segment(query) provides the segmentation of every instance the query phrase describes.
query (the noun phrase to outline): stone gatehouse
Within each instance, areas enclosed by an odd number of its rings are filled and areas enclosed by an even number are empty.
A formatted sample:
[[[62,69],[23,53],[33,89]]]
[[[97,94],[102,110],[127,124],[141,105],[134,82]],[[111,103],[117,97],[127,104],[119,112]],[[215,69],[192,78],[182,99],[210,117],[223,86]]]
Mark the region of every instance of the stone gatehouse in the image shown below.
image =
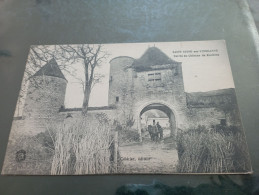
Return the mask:
[[[182,63],[173,60],[156,47],[150,47],[146,51],[138,60],[127,56],[120,56],[110,60],[110,73],[109,84],[108,105],[104,107],[89,108],[88,114],[105,113],[110,119],[118,121],[122,124],[126,124],[128,119],[133,119],[134,123],[133,127],[139,134],[141,139],[141,118],[142,114],[149,110],[156,109],[165,113],[169,117],[171,132],[171,136],[175,136],[179,129],[183,130],[200,125],[210,126],[219,124],[220,123],[230,125],[240,125],[238,108],[234,89],[222,89],[214,91],[189,93],[185,93],[182,67]],[[29,85],[22,118],[19,118],[24,122],[18,121],[24,125],[30,134],[35,134],[41,132],[46,121],[50,119],[53,121],[62,121],[69,117],[77,117],[82,109],[78,108],[69,109],[64,107],[64,101],[67,81],[55,60],[51,60],[37,72],[33,77],[41,87]]]

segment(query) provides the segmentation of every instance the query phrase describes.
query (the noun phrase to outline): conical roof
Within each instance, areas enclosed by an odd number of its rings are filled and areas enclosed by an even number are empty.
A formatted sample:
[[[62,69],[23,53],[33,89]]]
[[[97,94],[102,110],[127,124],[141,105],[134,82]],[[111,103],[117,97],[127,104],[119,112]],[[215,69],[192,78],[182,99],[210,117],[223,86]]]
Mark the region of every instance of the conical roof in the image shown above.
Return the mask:
[[[48,62],[38,71],[33,75],[36,76],[43,76],[43,75],[47,76],[51,76],[65,79],[66,81],[66,79],[60,69],[55,59],[53,58]]]
[[[164,53],[159,49],[156,47],[149,47],[145,52],[140,58],[135,60],[133,63],[133,67],[137,70],[143,70],[148,69],[152,66],[157,65],[161,65],[172,64],[179,63],[171,59]]]

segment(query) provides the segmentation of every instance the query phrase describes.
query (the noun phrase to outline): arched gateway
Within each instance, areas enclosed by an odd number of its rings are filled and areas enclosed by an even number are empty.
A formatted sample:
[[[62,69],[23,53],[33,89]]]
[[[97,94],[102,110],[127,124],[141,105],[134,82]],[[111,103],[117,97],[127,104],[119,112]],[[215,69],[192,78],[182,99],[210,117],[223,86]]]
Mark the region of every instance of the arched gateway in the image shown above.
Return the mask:
[[[170,136],[175,136],[178,128],[182,126],[186,117],[186,95],[184,89],[184,87],[181,62],[178,62],[171,59],[159,49],[155,47],[149,47],[146,51],[139,59],[135,59],[125,56],[116,57],[110,61],[110,72],[108,105],[115,108],[115,112],[114,117],[123,125],[131,124],[131,130],[137,130],[141,141],[142,140],[141,125],[141,115],[146,112],[153,109],[163,113],[166,118],[168,117],[170,133],[167,131]]]
[[[165,113],[167,116],[169,120],[170,127],[170,136],[175,137],[177,133],[177,124],[176,115],[174,110],[172,106],[165,102],[161,101],[150,101],[146,103],[137,110],[137,114],[136,118],[138,119],[137,124],[138,131],[140,136],[141,141],[142,139],[142,133],[141,129],[142,129],[141,121],[142,117],[141,116],[146,112],[150,110],[159,110]]]

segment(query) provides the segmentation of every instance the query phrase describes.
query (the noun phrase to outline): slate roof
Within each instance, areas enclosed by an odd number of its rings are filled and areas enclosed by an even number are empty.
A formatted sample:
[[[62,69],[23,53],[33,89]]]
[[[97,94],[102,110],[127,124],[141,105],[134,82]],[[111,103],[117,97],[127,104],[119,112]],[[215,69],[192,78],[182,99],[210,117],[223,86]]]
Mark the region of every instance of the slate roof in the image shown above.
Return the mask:
[[[160,65],[175,64],[180,63],[171,59],[164,53],[159,49],[156,47],[149,47],[145,52],[140,58],[135,60],[132,65],[136,70],[137,71],[142,71],[140,70],[146,71],[144,70],[149,70],[151,66]]]
[[[36,76],[43,76],[43,75],[56,77],[65,79],[66,80],[55,59],[53,58],[48,62],[38,71],[33,75]]]

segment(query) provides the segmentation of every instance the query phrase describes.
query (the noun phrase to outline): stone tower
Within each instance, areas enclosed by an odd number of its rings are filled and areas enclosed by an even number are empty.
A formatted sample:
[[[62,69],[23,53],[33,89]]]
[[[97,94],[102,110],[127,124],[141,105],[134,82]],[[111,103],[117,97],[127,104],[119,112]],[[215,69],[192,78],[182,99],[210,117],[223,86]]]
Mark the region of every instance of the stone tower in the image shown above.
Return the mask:
[[[38,71],[30,78],[30,80],[25,101],[23,116],[25,119],[36,118],[49,118],[58,113],[59,109],[64,105],[65,93],[66,91],[67,81],[60,69],[55,59],[52,59],[47,63]]]
[[[124,56],[118,56],[120,57],[113,58],[110,62],[110,70],[109,91],[108,102],[109,106],[111,106],[116,107],[116,111],[115,115],[116,115],[120,122],[125,124],[127,119],[129,116],[132,109],[133,98],[134,82],[133,80],[135,76],[135,72],[132,68],[132,64],[134,61],[134,59],[130,57]]]
[[[132,63],[134,62],[134,58],[129,57],[125,56],[121,56],[119,57],[113,58],[110,62],[110,72],[109,89],[109,93],[108,104],[111,105],[118,105],[125,101],[125,99],[132,88],[133,80],[133,76]]]

